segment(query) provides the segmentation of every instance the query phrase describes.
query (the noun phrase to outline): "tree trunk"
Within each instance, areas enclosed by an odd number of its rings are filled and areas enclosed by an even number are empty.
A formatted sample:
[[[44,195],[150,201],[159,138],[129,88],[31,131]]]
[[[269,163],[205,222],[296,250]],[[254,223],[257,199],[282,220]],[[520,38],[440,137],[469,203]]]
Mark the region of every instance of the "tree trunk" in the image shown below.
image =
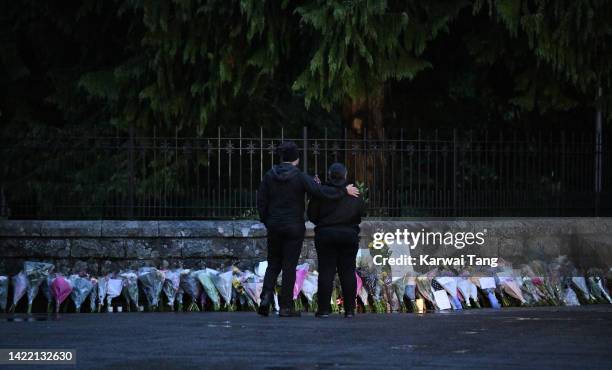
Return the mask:
[[[373,145],[381,148],[382,144],[378,141],[383,139],[383,110],[384,97],[382,93],[376,95],[349,101],[343,106],[343,120],[344,124],[347,129],[347,163],[345,163],[349,172],[349,178],[365,183],[371,193],[381,188],[383,180],[381,175],[381,171],[383,163],[382,158],[382,152],[376,152],[372,150]]]

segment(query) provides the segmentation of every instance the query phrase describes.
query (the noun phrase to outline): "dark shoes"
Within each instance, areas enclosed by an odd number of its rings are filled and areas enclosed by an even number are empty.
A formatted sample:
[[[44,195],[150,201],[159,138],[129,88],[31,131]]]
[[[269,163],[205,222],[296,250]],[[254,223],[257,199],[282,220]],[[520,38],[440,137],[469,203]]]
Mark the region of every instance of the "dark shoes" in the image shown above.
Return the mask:
[[[301,313],[293,308],[281,308],[279,312],[279,317],[301,317]]]
[[[351,311],[346,311],[344,315],[345,318],[349,319],[354,318],[355,314],[354,310],[349,310]]]
[[[315,317],[320,318],[329,318],[330,314],[330,312],[324,311],[322,312],[318,311],[315,313]]]
[[[270,310],[270,306],[273,304],[274,300],[273,294],[272,292],[268,292],[266,293],[262,293],[261,297],[261,301],[260,303],[257,311],[259,315],[267,317],[269,314]]]

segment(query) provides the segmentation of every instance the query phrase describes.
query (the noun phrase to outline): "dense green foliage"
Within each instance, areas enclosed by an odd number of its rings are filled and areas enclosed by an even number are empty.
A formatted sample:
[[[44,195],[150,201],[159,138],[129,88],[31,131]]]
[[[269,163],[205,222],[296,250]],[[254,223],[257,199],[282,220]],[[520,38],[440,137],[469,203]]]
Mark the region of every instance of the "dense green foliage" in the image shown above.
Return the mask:
[[[418,1],[331,1],[169,0],[159,1],[125,0],[109,1],[89,0],[42,4],[35,1],[13,2],[2,20],[3,50],[0,73],[2,118],[12,132],[53,127],[74,130],[137,128],[141,133],[174,134],[177,130],[186,135],[201,133],[208,127],[224,126],[265,127],[338,126],[343,105],[373,97],[383,100],[384,126],[437,126],[460,116],[488,124],[501,121],[529,125],[535,120],[559,122],[559,112],[567,112],[572,119],[590,120],[597,105],[609,115],[612,62],[612,4],[605,0],[511,0],[466,2]],[[454,106],[458,108],[446,117],[440,117],[436,105]],[[421,104],[406,107],[403,96],[421,99]],[[597,102],[597,89],[602,88],[603,98]]]

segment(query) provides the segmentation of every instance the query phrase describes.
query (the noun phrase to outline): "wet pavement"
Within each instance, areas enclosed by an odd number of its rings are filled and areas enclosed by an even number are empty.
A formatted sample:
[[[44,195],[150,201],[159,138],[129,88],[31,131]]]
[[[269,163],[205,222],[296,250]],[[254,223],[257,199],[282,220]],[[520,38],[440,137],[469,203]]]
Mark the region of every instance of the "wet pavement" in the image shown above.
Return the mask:
[[[39,315],[0,315],[0,348],[73,348],[77,350],[77,369],[209,369],[404,369],[408,368],[553,369],[612,369],[612,305],[594,305],[581,307],[509,308],[499,310],[488,309],[418,315],[412,314],[362,314],[350,321],[337,316],[322,320],[309,313],[300,318],[257,317],[255,313],[126,313]],[[39,369],[40,365],[0,366],[0,368]],[[48,368],[75,368],[53,365]]]

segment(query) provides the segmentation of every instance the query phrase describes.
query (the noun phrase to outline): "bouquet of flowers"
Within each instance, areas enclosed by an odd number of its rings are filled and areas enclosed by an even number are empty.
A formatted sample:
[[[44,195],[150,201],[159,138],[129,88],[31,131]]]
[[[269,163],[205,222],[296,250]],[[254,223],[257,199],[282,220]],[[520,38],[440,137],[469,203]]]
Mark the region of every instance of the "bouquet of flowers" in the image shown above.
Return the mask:
[[[138,279],[142,284],[144,293],[147,299],[149,305],[149,309],[153,311],[157,309],[159,304],[159,300],[165,278],[164,274],[160,271],[155,268],[151,267],[143,267],[138,270]]]
[[[363,280],[362,279],[357,272],[355,272],[357,285],[357,292],[356,296],[360,299],[364,306],[365,307],[369,306],[368,305],[368,294],[363,284]]]
[[[587,271],[588,278],[587,281],[591,294],[596,298],[598,302],[603,303],[608,303],[612,304],[612,300],[607,289],[603,284],[604,278],[602,270],[596,268],[592,268]]]
[[[483,291],[487,298],[491,307],[497,309],[501,308],[501,306],[495,295],[496,284],[494,278],[490,276],[475,276],[470,279],[476,286]]]
[[[577,272],[576,275],[571,277],[571,285],[577,294],[578,300],[584,304],[591,304],[596,302],[596,300],[591,293],[588,287],[586,278],[583,276],[577,276]]]
[[[82,304],[90,293],[93,288],[93,285],[91,281],[88,277],[82,277],[78,275],[71,275],[69,278],[70,283],[72,286],[72,290],[70,296],[76,307],[76,312],[80,312]]]
[[[240,280],[247,296],[253,301],[255,305],[260,305],[260,297],[263,287],[263,278],[249,271],[245,271],[240,277]]]
[[[229,270],[222,273],[211,274],[214,285],[222,298],[228,311],[233,311],[236,309],[232,304],[233,278],[233,269],[229,269]],[[212,297],[213,303],[215,302]],[[215,310],[219,310],[216,307]]]
[[[301,291],[307,299],[309,306],[310,311],[316,311],[318,306],[315,297],[317,293],[318,289],[318,273],[315,271],[308,273],[303,282]]]
[[[444,288],[438,281],[436,275],[439,273],[433,269],[429,274],[433,274],[433,278],[431,280],[431,284],[434,301],[437,310],[444,310],[453,308],[451,301],[449,299],[449,294]]]
[[[385,305],[386,312],[394,312],[399,311],[401,307],[393,286],[393,280],[391,275],[392,274],[384,270],[381,275],[381,281],[380,279],[382,289],[383,301]]]
[[[381,292],[381,288],[379,278],[377,271],[373,267],[359,267],[357,270],[365,284],[364,284],[369,296],[372,297],[373,304],[373,308],[374,312],[378,313],[382,313],[386,312],[386,304],[382,301]]]
[[[16,275],[11,278],[12,282],[13,290],[13,297],[12,304],[10,310],[12,312],[14,312],[16,307],[18,303],[25,294],[28,286],[28,281],[25,273],[22,271]]]
[[[201,285],[199,284],[197,276],[197,271],[187,270],[189,269],[181,271],[180,281],[180,285],[181,291],[179,304],[182,300],[182,291],[191,297],[191,304],[187,307],[187,311],[199,311],[199,307],[197,305],[197,301],[200,297],[202,293]]]
[[[181,270],[169,270],[164,272],[165,279],[163,285],[163,291],[167,298],[167,303],[170,308],[174,311],[174,306],[180,286],[180,282]],[[182,296],[180,302],[182,305]]]
[[[417,291],[421,297],[433,307],[437,307],[435,301],[433,294],[432,283],[432,279],[426,275],[421,275],[416,278],[416,285]]]
[[[71,294],[72,290],[72,286],[69,280],[61,275],[57,275],[51,283],[50,288],[53,298],[56,303],[56,312],[59,312],[61,305],[65,300]]]
[[[8,298],[8,277],[6,276],[0,276],[0,312],[4,312],[6,309]]]
[[[440,273],[440,276],[436,277],[435,279],[451,297],[450,303],[451,303],[453,310],[461,310],[462,306],[459,299],[458,282],[458,277],[454,276],[451,271],[445,270]]]
[[[409,271],[403,276],[401,278],[394,282],[395,291],[399,301],[402,302],[405,300],[410,304],[409,308],[411,312],[417,312],[416,301],[416,280],[417,274],[413,271]]]
[[[480,308],[480,304],[478,298],[478,293],[476,285],[470,280],[470,272],[466,270],[461,272],[458,281],[457,285],[462,298],[466,308]]]
[[[242,309],[247,306],[251,309],[255,310],[256,308],[255,302],[247,293],[243,284],[242,278],[245,274],[237,268],[235,266],[233,269],[232,284],[234,295],[232,298],[233,301],[238,303]],[[251,272],[248,273],[252,274]]]
[[[98,283],[97,279],[92,277],[91,279],[92,285],[92,289],[90,295],[89,294],[90,309],[91,313],[96,312],[97,308],[98,287]]]
[[[131,311],[130,306],[130,302],[134,304],[138,311],[139,301],[138,276],[134,271],[124,271],[118,275],[124,280],[123,293],[127,306],[127,311]]]
[[[97,303],[98,301],[97,310],[100,313],[104,304],[107,293],[108,287],[108,277],[102,277],[97,279]]]
[[[217,312],[220,308],[220,297],[216,288],[213,278],[220,273],[216,270],[208,268],[204,270],[200,270],[196,271],[196,276],[198,280],[201,284],[204,289],[204,291],[213,304],[213,310]]]
[[[123,288],[123,280],[121,279],[112,278],[108,278],[107,282],[107,286],[106,295],[107,306],[109,310],[112,305],[112,299],[113,299],[121,295]]]
[[[497,273],[497,278],[496,282],[500,288],[502,294],[502,298],[505,306],[510,306],[511,302],[504,296],[507,295],[517,300],[521,304],[525,304],[526,301],[523,295],[519,284],[516,280],[514,276],[514,271],[510,268],[506,268],[501,271]]]
[[[556,290],[556,287],[552,286],[551,283],[557,283],[553,277],[552,282],[548,275],[550,270],[547,267],[542,261],[536,260],[531,262],[527,268],[524,267],[524,271],[530,276],[533,283],[541,294],[544,301],[550,305],[558,305],[560,304]]]
[[[308,274],[309,268],[309,264],[307,263],[303,263],[305,264],[298,265],[296,268],[296,277],[293,292],[293,300],[297,299],[302,289],[303,284],[305,279]]]
[[[54,265],[49,263],[37,262],[32,262],[28,261],[24,263],[24,270],[26,277],[28,280],[27,294],[28,296],[28,313],[31,313],[32,305],[33,301],[37,294],[40,286],[42,282],[46,279],[54,268]]]

